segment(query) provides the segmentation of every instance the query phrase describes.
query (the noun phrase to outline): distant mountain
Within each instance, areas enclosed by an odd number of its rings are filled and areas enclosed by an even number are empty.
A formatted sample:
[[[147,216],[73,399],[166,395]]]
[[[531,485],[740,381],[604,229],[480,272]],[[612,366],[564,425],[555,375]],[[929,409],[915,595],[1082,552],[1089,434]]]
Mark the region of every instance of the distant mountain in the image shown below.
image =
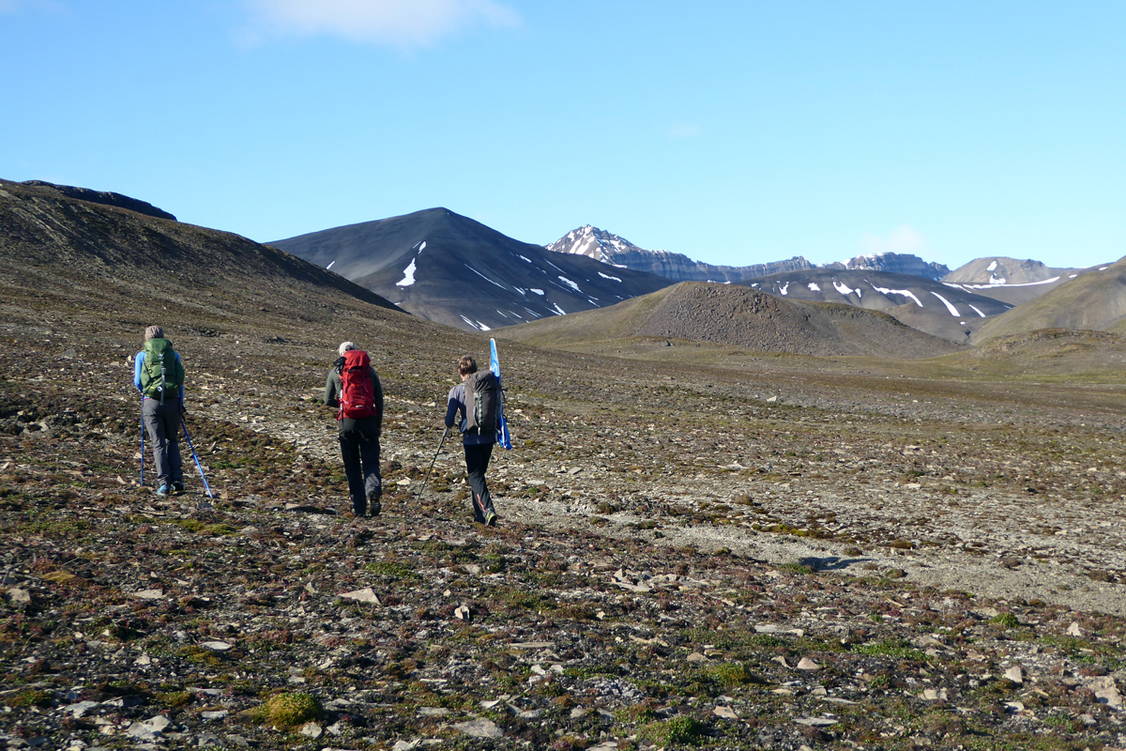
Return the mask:
[[[97,191],[87,188],[56,184],[39,180],[30,180],[19,183],[23,185],[48,189],[66,197],[123,208],[139,213],[163,219],[176,220],[175,216],[170,213],[158,208],[147,202],[114,192]],[[9,183],[12,181],[0,180],[0,183]]]
[[[1022,260],[1005,257],[987,257],[976,259],[945,275],[941,280],[950,286],[956,286],[961,289],[997,299],[1015,306],[1031,301],[1080,274],[1085,270],[1072,268],[1050,268],[1041,262],[1030,259]]]
[[[739,282],[779,272],[813,268],[813,264],[799,256],[788,260],[747,266],[724,266],[695,261],[683,254],[666,251],[643,249],[622,237],[590,225],[586,225],[571,231],[558,240],[546,246],[550,251],[585,256],[613,265],[651,273],[677,281],[698,281]]]
[[[400,216],[319,231],[270,243],[345,277],[392,300],[405,309],[424,318],[469,330],[486,330],[608,305],[669,285],[668,279],[644,272],[612,267],[591,258],[551,252],[538,245],[521,242],[445,208],[434,208]]]
[[[811,270],[772,275],[750,283],[755,288],[789,299],[842,303],[866,309],[886,312],[908,326],[957,342],[965,341],[970,333],[982,326],[986,318],[1006,312],[1011,306],[991,298],[947,286],[922,276],[882,272],[818,268]]]
[[[948,267],[943,264],[927,262],[915,255],[890,252],[857,256],[847,261],[825,265],[823,268],[847,270],[867,270],[918,276],[933,280],[940,279],[949,272]]]
[[[506,329],[502,336],[539,346],[586,351],[610,351],[630,340],[649,339],[683,340],[738,347],[754,351],[826,356],[841,355],[863,355],[905,358],[934,356],[958,350],[957,345],[906,326],[891,316],[846,305],[818,303],[785,299],[744,286],[686,282],[606,308],[553,320],[544,320]]]
[[[1001,336],[1023,334],[1042,329],[1084,329],[1122,332],[1126,324],[1126,256],[1115,263],[1093,269],[1065,282],[1034,300],[1019,306],[983,325],[973,338],[975,343]]]

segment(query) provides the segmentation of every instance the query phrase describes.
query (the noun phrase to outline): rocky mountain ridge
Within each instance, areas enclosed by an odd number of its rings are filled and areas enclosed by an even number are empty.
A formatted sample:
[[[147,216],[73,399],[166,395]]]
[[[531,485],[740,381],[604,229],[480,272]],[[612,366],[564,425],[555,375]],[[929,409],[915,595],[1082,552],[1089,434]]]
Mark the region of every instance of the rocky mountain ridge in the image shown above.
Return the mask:
[[[694,261],[684,254],[661,250],[646,250],[617,235],[590,225],[586,225],[571,231],[546,247],[554,252],[587,256],[609,264],[648,272],[676,281],[729,282],[742,282],[774,273],[812,268],[813,264],[800,256],[782,261],[744,266],[726,266]]]
[[[486,331],[531,320],[594,308],[667,286],[669,280],[644,272],[610,267],[591,258],[549,252],[541,246],[520,242],[469,218],[441,207],[396,217],[329,229],[270,243],[381,294],[417,316],[466,330]]]

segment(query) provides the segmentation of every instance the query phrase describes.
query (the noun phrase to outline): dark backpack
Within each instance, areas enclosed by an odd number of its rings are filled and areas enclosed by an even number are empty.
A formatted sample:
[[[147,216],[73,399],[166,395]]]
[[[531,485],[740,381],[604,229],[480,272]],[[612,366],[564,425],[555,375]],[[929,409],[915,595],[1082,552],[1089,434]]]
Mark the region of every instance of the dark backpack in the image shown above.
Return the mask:
[[[169,340],[162,338],[154,338],[146,341],[143,351],[145,355],[142,367],[141,379],[142,393],[146,396],[162,401],[171,397],[179,398],[179,390],[184,381],[184,368]]]
[[[378,408],[375,401],[375,385],[368,354],[361,350],[348,350],[343,355],[340,369],[341,389],[337,419],[374,417],[378,415]]]
[[[465,382],[466,432],[476,429],[481,435],[497,429],[501,395],[498,378],[490,371],[478,371],[470,376]]]

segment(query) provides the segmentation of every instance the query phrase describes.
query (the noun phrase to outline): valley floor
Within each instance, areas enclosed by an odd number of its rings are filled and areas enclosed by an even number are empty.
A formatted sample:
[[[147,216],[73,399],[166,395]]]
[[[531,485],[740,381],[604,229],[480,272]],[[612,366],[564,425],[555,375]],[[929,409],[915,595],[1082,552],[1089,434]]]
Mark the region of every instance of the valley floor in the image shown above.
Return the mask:
[[[767,358],[737,370],[633,362],[504,345],[515,451],[496,454],[490,480],[503,521],[497,530],[471,526],[457,445],[446,448],[427,487],[421,480],[438,442],[449,364],[472,340],[438,344],[404,336],[372,352],[389,397],[384,436],[385,514],[376,520],[347,521],[332,418],[315,402],[332,350],[295,330],[211,332],[177,338],[189,368],[189,424],[218,499],[209,503],[193,478],[188,495],[160,501],[136,486],[138,421],[125,358],[136,348],[119,335],[24,323],[0,328],[0,511],[5,543],[0,554],[0,737],[12,748],[436,748],[1107,749],[1126,746],[1126,626],[1126,524],[1126,392],[1124,387],[876,376],[832,365],[797,368]],[[282,693],[315,698],[307,714],[268,715],[266,701]],[[68,378],[26,364],[54,362]]]

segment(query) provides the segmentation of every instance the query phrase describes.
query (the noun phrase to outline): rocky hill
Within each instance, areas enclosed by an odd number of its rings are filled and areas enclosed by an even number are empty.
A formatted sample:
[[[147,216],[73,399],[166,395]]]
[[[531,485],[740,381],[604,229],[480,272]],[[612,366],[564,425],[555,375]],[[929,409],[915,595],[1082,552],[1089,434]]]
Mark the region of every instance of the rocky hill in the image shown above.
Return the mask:
[[[609,264],[651,273],[676,281],[740,282],[774,273],[813,268],[813,264],[800,256],[783,261],[743,266],[724,266],[695,261],[683,254],[659,250],[646,250],[619,236],[589,225],[572,230],[546,248],[555,252],[587,256]]]
[[[866,309],[886,312],[912,328],[959,343],[964,343],[970,334],[984,324],[988,317],[1002,313],[1012,307],[999,301],[957,288],[952,288],[917,275],[896,274],[874,271],[855,271],[817,269],[775,275],[750,283],[753,287],[787,299],[841,303]]]
[[[118,193],[105,191],[97,191],[81,187],[61,185],[39,180],[29,180],[18,184],[21,185],[45,189],[58,195],[111,206],[115,206],[146,215],[164,219],[175,220],[175,216],[144,201]],[[0,179],[0,184],[17,185],[11,181]]]
[[[945,275],[942,280],[947,285],[978,294],[997,299],[1015,306],[1031,301],[1084,272],[1084,269],[1062,268],[1050,268],[1041,262],[1030,259],[1022,260],[1004,257],[987,257],[974,260]]]
[[[484,350],[484,337],[407,316],[337,276],[236,236],[20,187],[0,186],[0,716],[0,745],[15,749],[545,749],[772,748],[1111,748],[1124,746],[1126,531],[1106,514],[1126,490],[1122,368],[1075,378],[1039,378],[1040,358],[1000,351],[971,373],[962,362],[754,355],[718,345],[719,361],[670,360],[665,347],[647,362],[540,349],[501,340],[515,450],[495,453],[489,476],[502,521],[496,529],[471,525],[460,447],[450,440],[439,453],[442,406],[456,355]],[[216,498],[207,498],[194,474],[185,495],[159,499],[138,484],[138,406],[129,363],[147,323],[165,325],[187,366],[187,423]],[[334,420],[316,400],[339,339],[353,339],[371,351],[388,395],[383,431],[384,513],[374,520],[347,519]],[[988,369],[1011,357],[1021,377]]]
[[[727,345],[762,352],[820,355],[872,355],[909,358],[934,356],[956,350],[957,346],[905,326],[892,317],[846,305],[823,304],[784,299],[740,285],[723,285],[686,282],[615,306],[557,320],[536,322],[505,331],[505,337],[542,346],[565,347],[589,341],[605,342],[640,337],[670,339]]]
[[[383,295],[410,312],[427,319],[467,330],[487,331],[502,326],[604,306],[666,286],[669,280],[642,272],[611,268],[590,258],[548,252],[541,247],[512,239],[478,222],[440,207],[397,217],[324,230],[271,243]]]
[[[857,256],[843,262],[827,264],[823,268],[838,270],[864,270],[923,277],[932,280],[939,280],[950,271],[944,264],[924,261],[916,255],[888,252]]]
[[[985,324],[974,336],[974,341],[984,341],[997,336],[1026,333],[1039,329],[1071,329],[1120,330],[1126,317],[1126,257],[1115,263],[1094,269],[1069,280],[1034,300],[1024,304]]]

